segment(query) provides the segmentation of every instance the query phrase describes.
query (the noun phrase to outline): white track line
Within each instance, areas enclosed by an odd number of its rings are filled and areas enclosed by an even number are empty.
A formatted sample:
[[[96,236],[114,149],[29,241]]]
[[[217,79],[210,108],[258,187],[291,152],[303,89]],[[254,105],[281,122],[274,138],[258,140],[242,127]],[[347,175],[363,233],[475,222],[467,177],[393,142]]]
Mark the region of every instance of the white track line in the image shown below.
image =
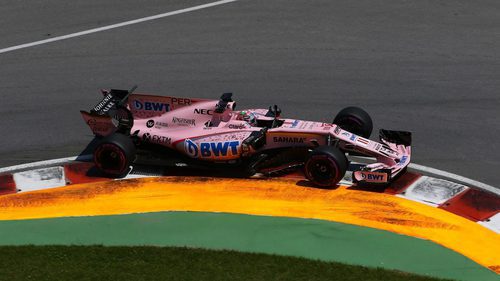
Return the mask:
[[[467,178],[462,176],[437,169],[417,164],[411,163],[408,167],[413,170],[419,172],[425,173],[429,175],[439,176],[450,180],[454,180],[460,183],[465,184],[485,190],[500,196],[500,189],[484,183]],[[83,161],[87,161],[91,160],[93,156],[90,154],[86,155],[83,155],[36,162],[24,164],[2,168],[0,168],[0,173],[15,172],[30,169],[44,167],[61,164],[72,161],[76,160]],[[350,156],[349,158],[353,161],[373,160],[373,158],[357,156]]]
[[[90,154],[88,155],[74,156],[70,157],[55,159],[35,162],[18,165],[2,168],[0,168],[0,173],[5,173],[17,171],[21,171],[31,169],[46,167],[50,166],[63,164],[72,161],[88,161],[92,159],[94,157]]]
[[[155,15],[119,23],[101,27],[78,32],[65,35],[43,40],[33,42],[0,49],[0,54],[21,49],[67,39],[103,31],[135,24],[158,19],[171,16],[190,12],[216,6],[238,1],[239,0],[222,0],[192,7],[178,10]]]

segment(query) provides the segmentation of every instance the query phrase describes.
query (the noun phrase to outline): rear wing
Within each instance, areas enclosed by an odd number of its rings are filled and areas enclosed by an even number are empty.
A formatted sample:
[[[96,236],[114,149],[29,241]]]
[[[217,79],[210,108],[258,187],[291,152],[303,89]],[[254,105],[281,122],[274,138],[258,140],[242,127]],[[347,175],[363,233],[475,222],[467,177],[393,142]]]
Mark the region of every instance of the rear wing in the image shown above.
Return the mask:
[[[103,94],[105,95],[103,99],[92,109],[90,110],[90,114],[105,115],[112,109],[115,109],[126,104],[128,98],[130,94],[131,94],[138,88],[136,84],[132,89],[126,90],[112,89],[108,91],[106,90],[102,90]]]
[[[233,109],[234,103],[231,99],[231,94],[225,94],[219,101],[206,99],[168,96],[163,96],[144,94],[138,94],[132,93],[136,90],[136,86],[129,90],[110,89],[112,90],[101,90],[103,96],[102,100],[93,107],[89,112],[85,111],[81,111],[82,117],[96,136],[106,136],[118,130],[125,133],[130,132],[135,120],[144,119],[153,119],[162,116],[166,116],[171,120],[173,116],[168,116],[170,112],[183,109],[197,103],[208,102],[213,102],[212,108],[206,107],[197,107],[192,109],[191,113],[196,115],[210,117],[218,110],[228,108]],[[183,114],[191,110],[189,109]]]
[[[84,111],[80,111],[85,122],[96,136],[106,136],[115,132],[124,121],[131,126],[132,122],[133,122],[132,117],[129,113],[128,109],[126,109],[128,97],[137,89],[137,85],[128,90],[121,90],[117,89],[105,90],[100,90],[104,96],[103,99],[88,112]]]

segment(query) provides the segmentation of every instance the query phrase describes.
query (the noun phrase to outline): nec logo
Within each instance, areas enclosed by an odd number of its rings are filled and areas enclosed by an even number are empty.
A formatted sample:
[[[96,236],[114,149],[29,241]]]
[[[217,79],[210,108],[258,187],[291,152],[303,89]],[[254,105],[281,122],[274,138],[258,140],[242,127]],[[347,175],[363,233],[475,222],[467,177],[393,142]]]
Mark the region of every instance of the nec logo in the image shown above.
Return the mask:
[[[196,114],[209,115],[213,115],[213,110],[205,109],[194,109],[194,113]]]
[[[163,111],[168,112],[170,108],[170,106],[168,103],[150,102],[145,102],[143,103],[137,100],[135,100],[133,104],[134,104],[134,108],[138,110],[152,111],[163,112]]]

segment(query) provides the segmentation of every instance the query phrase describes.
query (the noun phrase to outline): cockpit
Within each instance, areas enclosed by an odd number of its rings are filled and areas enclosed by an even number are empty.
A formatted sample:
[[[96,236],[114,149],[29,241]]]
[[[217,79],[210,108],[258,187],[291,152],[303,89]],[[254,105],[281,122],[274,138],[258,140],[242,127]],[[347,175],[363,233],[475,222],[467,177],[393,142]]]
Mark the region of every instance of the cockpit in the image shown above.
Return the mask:
[[[265,110],[262,113],[258,112],[259,110],[254,111],[248,110],[241,111],[236,111],[232,114],[235,114],[234,120],[244,121],[252,127],[273,128],[279,127],[283,125],[284,121],[277,118],[277,117],[267,115],[269,114],[264,114]]]
[[[252,127],[271,128],[281,127],[285,121],[279,119],[282,110],[276,105],[270,106],[268,110],[262,109],[252,109],[237,111],[235,111],[235,104],[232,99],[232,93],[226,93],[221,96],[214,112],[226,117],[217,117],[208,122],[207,121],[207,126],[217,126],[224,119],[226,123],[229,120],[236,120],[241,121]],[[231,104],[230,112],[226,111]]]
[[[239,111],[234,113],[236,113],[236,115],[235,119],[238,120],[247,122],[250,126],[255,127],[257,127],[258,126],[257,117],[255,113],[250,111]]]

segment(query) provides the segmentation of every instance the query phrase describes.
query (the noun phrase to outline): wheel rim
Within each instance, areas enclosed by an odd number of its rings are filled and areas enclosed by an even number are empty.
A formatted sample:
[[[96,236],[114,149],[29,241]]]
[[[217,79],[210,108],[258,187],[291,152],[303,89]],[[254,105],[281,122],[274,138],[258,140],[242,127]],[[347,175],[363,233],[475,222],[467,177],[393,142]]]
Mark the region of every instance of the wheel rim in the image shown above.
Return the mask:
[[[325,155],[318,155],[310,157],[312,158],[307,162],[306,167],[306,173],[309,179],[318,185],[323,186],[332,186],[338,182],[339,169],[337,164],[331,159]]]
[[[126,156],[123,150],[119,147],[113,144],[101,144],[96,150],[94,154],[94,161],[97,167],[102,171],[106,173],[117,175],[121,174],[126,171],[127,165],[127,161]]]

